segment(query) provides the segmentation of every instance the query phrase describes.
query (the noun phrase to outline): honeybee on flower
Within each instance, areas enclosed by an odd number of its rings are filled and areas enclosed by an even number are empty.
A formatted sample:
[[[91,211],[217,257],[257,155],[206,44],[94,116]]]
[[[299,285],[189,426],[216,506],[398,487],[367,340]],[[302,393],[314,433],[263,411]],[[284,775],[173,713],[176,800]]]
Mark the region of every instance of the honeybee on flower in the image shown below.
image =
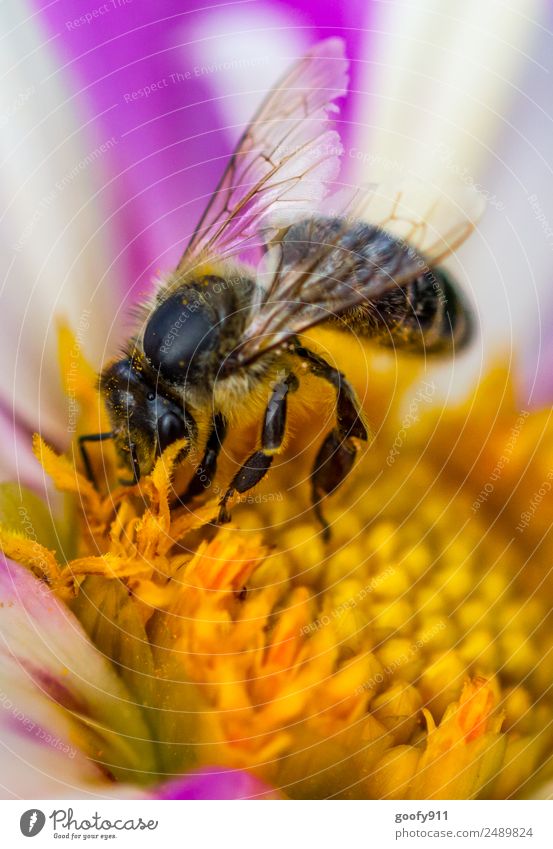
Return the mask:
[[[93,476],[86,443],[113,439],[134,483],[153,470],[155,459],[177,440],[187,439],[181,458],[200,441],[198,426],[203,424],[203,456],[179,503],[185,504],[211,485],[228,428],[242,427],[257,406],[261,423],[259,444],[226,485],[219,504],[218,522],[229,521],[228,502],[259,484],[286,443],[288,396],[301,390],[305,370],[332,386],[336,394],[336,421],[319,448],[311,474],[311,497],[319,520],[327,530],[320,501],[337,489],[353,466],[359,444],[369,439],[360,403],[348,379],[302,338],[306,331],[321,325],[427,355],[460,349],[470,340],[472,322],[463,297],[453,280],[437,265],[472,232],[475,215],[443,197],[424,198],[425,217],[416,209],[417,190],[397,190],[388,198],[376,187],[355,193],[340,215],[325,215],[322,205],[327,183],[336,178],[341,147],[337,133],[326,126],[336,98],[345,94],[347,65],[342,42],[333,38],[313,47],[271,92],[244,133],[174,273],[159,288],[125,354],[102,370],[101,386],[113,429],[80,436],[80,446],[89,477]],[[253,243],[260,244],[267,257],[258,272],[234,259]],[[478,210],[479,195],[470,198]]]
[[[359,403],[360,418],[371,425],[372,441],[338,491],[326,499],[323,514],[333,533],[325,540],[310,508],[312,472],[320,446],[336,425],[335,387],[301,369],[302,388],[288,396],[286,437],[278,460],[254,489],[228,501],[233,523],[212,527],[228,485],[256,447],[273,385],[263,381],[257,404],[236,404],[241,419],[230,423],[216,478],[198,500],[173,504],[202,462],[213,410],[200,404],[198,438],[191,447],[186,433],[158,450],[156,420],[149,421],[150,458],[139,452],[140,481],[118,486],[122,459],[129,479],[136,477],[131,448],[118,456],[107,440],[90,452],[95,487],[78,453],[78,437],[114,429],[97,386],[107,327],[121,304],[99,274],[77,274],[72,267],[74,306],[67,298],[32,312],[33,333],[22,333],[21,361],[29,370],[16,395],[16,451],[1,450],[0,459],[17,483],[0,489],[0,541],[5,557],[0,574],[0,632],[2,640],[0,714],[7,792],[14,796],[172,798],[480,798],[550,793],[551,705],[550,525],[544,482],[551,467],[549,411],[521,413],[505,364],[490,369],[464,401],[440,409],[438,383],[424,359],[388,355],[335,326],[307,328],[304,342],[347,378]],[[164,157],[144,157],[145,136],[153,126],[152,116],[112,108],[118,73],[100,91],[110,99],[100,110],[101,120],[130,120],[106,155],[119,158],[122,181],[138,174],[124,160],[134,149],[143,173]],[[64,312],[72,314],[71,324],[56,321],[61,377],[67,401],[55,397],[52,356],[38,357],[40,319]],[[153,220],[169,181],[180,199],[205,192],[199,168],[183,169],[186,193],[179,182],[180,164],[171,181],[153,177],[144,220]],[[36,223],[28,261],[37,261],[42,236],[51,248],[67,232],[55,203]],[[433,219],[451,247],[473,222],[472,214]],[[269,229],[265,265],[266,281],[275,273],[283,244]],[[129,240],[135,268],[149,274],[144,248],[151,231],[137,227],[143,238]],[[97,297],[108,292],[112,300],[103,321],[89,315],[88,284]],[[377,207],[395,196],[379,189],[371,194],[366,226],[385,222]],[[168,94],[186,96],[176,85],[123,105],[143,111]],[[29,387],[50,375],[39,421]],[[359,18],[345,32],[357,75]],[[107,37],[96,53],[104,81],[110,44],[121,42]],[[121,92],[139,90],[138,65],[132,62]],[[162,343],[166,357],[179,342],[178,324]],[[493,43],[507,43],[496,32],[510,19],[506,11],[493,22]],[[71,209],[75,180],[65,182],[62,210]],[[211,123],[203,112],[200,128],[189,128],[191,150],[195,140]],[[472,273],[473,296],[487,286],[489,276]],[[415,238],[414,251],[434,260],[439,256]],[[71,445],[63,441],[64,411],[69,413]],[[464,127],[474,126],[466,103],[459,111]],[[59,253],[51,290],[60,293]],[[123,415],[120,448],[126,448],[129,430]],[[7,56],[22,29],[17,26],[6,44]],[[324,147],[324,156],[337,156],[337,140]],[[89,236],[80,234],[75,251],[80,257]],[[385,160],[375,144],[370,168]],[[33,108],[48,104],[45,85]],[[495,69],[492,49],[478,50]],[[181,219],[177,232],[166,239],[182,244]],[[50,4],[44,14],[57,15],[63,4]],[[43,188],[25,209],[39,208]],[[19,288],[41,276],[22,274]],[[407,243],[392,221],[390,236]],[[462,249],[479,242],[481,227]],[[74,169],[67,155],[60,174]],[[41,465],[28,458],[30,442]],[[47,502],[38,497],[47,480]],[[264,49],[277,40],[273,29]],[[215,73],[205,83],[221,84]]]

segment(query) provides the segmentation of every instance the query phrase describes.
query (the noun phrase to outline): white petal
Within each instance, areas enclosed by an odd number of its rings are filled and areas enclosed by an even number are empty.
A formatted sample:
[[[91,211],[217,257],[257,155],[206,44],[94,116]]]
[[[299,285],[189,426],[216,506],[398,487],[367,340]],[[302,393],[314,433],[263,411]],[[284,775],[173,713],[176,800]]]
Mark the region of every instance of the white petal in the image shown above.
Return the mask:
[[[443,368],[441,380],[448,390],[462,391],[497,355],[512,352],[535,359],[540,342],[540,312],[551,297],[552,240],[548,243],[528,199],[535,191],[547,223],[553,222],[553,178],[547,154],[553,142],[550,83],[553,66],[545,2],[533,0],[525,4],[495,0],[485,3],[474,0],[452,6],[433,0],[382,4],[374,27],[380,34],[367,66],[369,126],[360,137],[356,154],[364,180],[414,176],[440,187],[453,178],[478,188],[488,201],[487,210],[474,235],[463,245],[450,265],[476,307],[480,337],[463,359]]]
[[[209,15],[187,24],[183,34],[187,45],[182,63],[192,75],[206,81],[215,99],[232,142],[236,142],[266,94],[297,59],[304,55],[311,42],[304,31],[294,29],[289,16],[272,4],[248,4],[243,7],[218,7]]]
[[[538,31],[536,23],[532,20],[541,5],[539,0],[529,0],[522,12],[519,4],[495,0],[483,3],[478,0],[467,0],[462,5],[448,6],[437,0],[419,0],[415,3],[401,1],[381,6],[375,25],[379,35],[367,67],[367,90],[375,93],[370,102],[370,125],[360,142],[373,159],[372,170],[375,179],[381,179],[396,168],[407,169],[412,176],[436,178],[440,165],[447,167],[437,152],[452,149],[462,155],[463,163],[472,172],[490,156],[486,146],[493,142],[510,101],[516,93],[517,74],[531,61],[527,54]]]
[[[57,734],[53,745],[41,741],[42,730],[37,726],[26,736],[8,729],[0,722],[1,735],[0,744],[0,760],[2,764],[2,776],[0,780],[0,798],[39,799],[74,799],[149,798],[146,793],[133,785],[108,782],[82,753]]]
[[[91,762],[79,745],[88,723],[114,728],[121,751],[148,751],[148,732],[140,712],[108,661],[96,650],[71,612],[25,569],[2,558],[3,564],[0,573],[0,736],[3,748],[2,760],[5,794],[33,798],[62,795],[71,798],[77,795],[141,795],[124,784],[115,786],[101,769]],[[139,769],[142,761],[138,758],[135,765]],[[147,756],[142,764],[148,769]]]
[[[94,138],[80,120],[75,99],[69,100],[70,91],[65,84],[69,72],[57,72],[56,42],[39,29],[37,17],[30,17],[29,5],[21,0],[8,0],[0,6],[0,24],[4,34],[0,56],[0,187],[3,201],[0,222],[0,286],[3,330],[0,336],[0,397],[8,402],[13,396],[16,410],[30,429],[39,429],[60,442],[69,441],[57,365],[55,316],[66,315],[75,327],[90,327],[82,333],[82,345],[90,356],[100,361],[106,328],[113,322],[116,300],[113,283],[105,276],[108,264],[104,247],[103,215],[93,195],[103,184],[101,144],[110,140]]]

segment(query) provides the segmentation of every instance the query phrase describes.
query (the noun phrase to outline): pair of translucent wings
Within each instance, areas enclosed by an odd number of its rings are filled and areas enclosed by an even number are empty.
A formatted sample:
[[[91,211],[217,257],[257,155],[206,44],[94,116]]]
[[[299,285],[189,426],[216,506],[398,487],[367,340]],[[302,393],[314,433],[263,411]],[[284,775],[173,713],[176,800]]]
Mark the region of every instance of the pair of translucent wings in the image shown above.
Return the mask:
[[[332,214],[345,222],[332,237],[309,251],[309,261],[295,265],[271,262],[260,277],[260,295],[245,330],[239,353],[240,365],[246,365],[266,350],[318,323],[327,308],[336,316],[364,301],[407,283],[421,271],[421,256],[429,264],[439,263],[469,235],[483,207],[475,192],[466,192],[453,200],[444,194],[430,196],[426,187],[415,184],[396,189],[382,185],[338,193],[332,199]],[[295,223],[323,212],[328,187],[338,176],[343,149],[338,133],[330,127],[332,115],[338,111],[335,101],[347,92],[348,65],[340,38],[321,42],[302,58],[268,96],[242,137],[178,265],[179,270],[189,269],[206,258],[224,259],[259,244],[278,248]],[[396,237],[410,251],[403,251],[396,268],[375,256],[360,275],[358,264],[354,275],[351,263],[339,262],[329,270],[329,260],[336,256],[336,243],[341,243],[352,221],[365,221]]]

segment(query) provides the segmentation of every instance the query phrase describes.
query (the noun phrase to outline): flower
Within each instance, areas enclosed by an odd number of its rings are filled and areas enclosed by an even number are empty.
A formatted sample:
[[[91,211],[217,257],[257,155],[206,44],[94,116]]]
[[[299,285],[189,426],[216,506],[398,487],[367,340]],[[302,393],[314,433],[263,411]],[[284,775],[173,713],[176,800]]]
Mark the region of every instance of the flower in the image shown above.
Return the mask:
[[[159,114],[116,109],[123,97],[150,106],[145,90],[156,74],[134,75],[144,53],[140,33],[156,33],[155,56],[171,55],[163,22],[141,21],[133,29],[134,51],[123,55],[132,34],[107,30],[88,52],[66,4],[44,4],[39,21],[58,14],[67,64],[79,68],[82,105],[95,89],[94,144],[74,145],[85,134],[67,105],[62,76],[32,22],[27,52],[40,54],[45,84],[33,105],[46,113],[29,125],[24,103],[3,113],[23,128],[22,143],[55,125],[67,138],[46,146],[55,189],[44,178],[40,144],[29,161],[10,147],[8,160],[14,161],[12,207],[23,211],[8,238],[17,255],[7,272],[20,313],[11,317],[27,344],[23,375],[11,367],[19,351],[6,333],[5,373],[21,390],[13,391],[15,475],[41,490],[48,474],[47,505],[19,484],[2,488],[2,546],[8,558],[1,574],[0,632],[3,638],[0,721],[12,793],[19,796],[260,797],[274,795],[269,786],[290,797],[459,798],[527,794],[549,777],[549,561],[546,501],[550,491],[549,414],[519,410],[507,372],[491,371],[468,401],[444,412],[429,406],[436,392],[433,374],[321,332],[311,338],[353,379],[375,431],[374,443],[359,463],[345,490],[328,500],[333,539],[325,544],[310,514],[306,483],[322,423],[332,421],[332,399],[315,380],[292,407],[289,450],[268,481],[234,510],[234,527],[218,530],[207,527],[215,504],[195,504],[193,513],[177,513],[168,506],[174,478],[175,450],[168,449],[151,476],[133,491],[117,489],[115,461],[108,445],[95,455],[97,472],[110,486],[99,495],[79,472],[79,456],[64,454],[63,402],[74,421],[73,433],[100,429],[94,370],[83,360],[83,347],[99,362],[106,339],[89,329],[107,327],[120,303],[99,280],[139,282],[186,241],[183,213],[202,205],[198,196],[182,209],[193,179],[205,194],[201,172],[167,156],[183,139],[164,133],[177,109],[161,97]],[[77,340],[65,327],[58,336],[67,401],[55,396],[52,348],[41,348],[61,291]],[[255,433],[235,433],[220,474],[226,481]],[[104,167],[107,175],[101,215],[82,184]],[[111,265],[103,258],[102,220],[122,247]],[[46,475],[38,475],[27,450],[36,429],[45,437],[33,443]],[[30,309],[25,296],[38,277],[41,309]],[[215,163],[226,148],[223,132],[212,140]],[[206,90],[224,100],[229,93],[211,77]],[[208,19],[201,37],[215,47],[217,39]],[[201,131],[209,122],[204,111],[189,126]],[[144,235],[145,210],[155,218],[152,234]],[[17,56],[19,26],[7,45]],[[10,451],[0,453],[4,474],[10,467]],[[327,6],[320,24],[328,34]],[[173,202],[163,195],[170,182]],[[39,384],[47,398],[36,401]],[[269,42],[278,28],[272,18]]]
[[[466,404],[440,412],[432,406],[433,384],[418,366],[376,353],[369,359],[370,382],[363,368],[349,369],[372,419],[375,436],[340,497],[330,497],[327,508],[333,539],[326,545],[308,508],[307,478],[316,432],[302,402],[290,407],[298,457],[284,460],[248,503],[236,506],[231,527],[210,529],[217,499],[182,510],[170,510],[174,464],[182,444],[168,448],[149,477],[133,489],[112,489],[101,497],[72,465],[37,438],[34,450],[56,485],[72,502],[71,556],[55,554],[50,544],[4,524],[2,549],[34,572],[46,603],[77,619],[125,695],[103,683],[93,727],[84,708],[75,709],[73,689],[52,671],[46,693],[64,715],[68,743],[115,779],[150,787],[193,768],[215,765],[245,771],[290,797],[433,798],[505,797],[526,792],[545,766],[552,739],[550,723],[550,620],[547,517],[535,498],[551,465],[549,414],[517,411],[504,371],[492,372]],[[354,340],[347,344],[328,331],[316,331],[311,344],[338,351],[336,362],[362,362]],[[76,391],[84,417],[97,415],[84,365]],[[105,449],[94,460],[110,480],[115,473],[114,457]],[[331,415],[332,395],[318,386],[317,403]],[[67,329],[60,344],[65,369],[70,363],[63,352],[75,348]],[[247,453],[247,435],[230,450]],[[23,711],[35,720],[27,699]]]

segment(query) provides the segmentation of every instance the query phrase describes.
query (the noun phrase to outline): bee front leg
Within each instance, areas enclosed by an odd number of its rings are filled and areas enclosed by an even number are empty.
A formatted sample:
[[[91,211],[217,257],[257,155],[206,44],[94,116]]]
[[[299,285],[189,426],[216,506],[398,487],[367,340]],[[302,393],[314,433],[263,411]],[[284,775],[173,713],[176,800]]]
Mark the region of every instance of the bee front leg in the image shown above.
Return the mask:
[[[114,433],[110,431],[111,432],[106,432],[91,434],[87,434],[79,436],[78,441],[80,451],[86,475],[96,489],[98,488],[96,479],[93,470],[89,455],[85,443],[90,442],[100,442],[112,439],[114,438]]]
[[[219,413],[214,416],[212,425],[201,461],[195,469],[194,474],[185,491],[171,504],[171,508],[181,506],[211,487],[216,472],[218,459],[227,430],[227,424],[223,416]]]
[[[229,487],[220,502],[220,508],[218,518],[218,523],[222,524],[230,521],[230,515],[227,508],[227,503],[235,493],[243,494],[260,482],[265,476],[271,465],[275,454],[281,448],[285,433],[287,412],[287,397],[289,392],[297,389],[298,381],[294,374],[291,373],[274,385],[264,417],[261,439],[261,449],[254,452],[246,461],[233,478]]]

